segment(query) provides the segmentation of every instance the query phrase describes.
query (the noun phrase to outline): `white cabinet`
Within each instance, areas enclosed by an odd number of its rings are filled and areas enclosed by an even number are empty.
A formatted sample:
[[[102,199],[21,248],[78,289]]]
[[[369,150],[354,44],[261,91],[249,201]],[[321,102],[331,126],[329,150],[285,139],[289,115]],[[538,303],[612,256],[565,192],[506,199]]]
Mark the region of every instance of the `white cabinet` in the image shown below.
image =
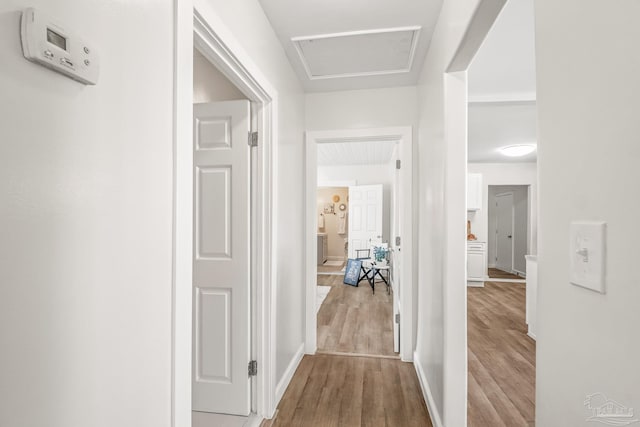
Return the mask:
[[[487,271],[486,262],[486,242],[467,241],[467,282],[468,286],[484,286],[484,282]]]
[[[474,173],[467,173],[467,211],[474,211],[482,209],[482,174]]]

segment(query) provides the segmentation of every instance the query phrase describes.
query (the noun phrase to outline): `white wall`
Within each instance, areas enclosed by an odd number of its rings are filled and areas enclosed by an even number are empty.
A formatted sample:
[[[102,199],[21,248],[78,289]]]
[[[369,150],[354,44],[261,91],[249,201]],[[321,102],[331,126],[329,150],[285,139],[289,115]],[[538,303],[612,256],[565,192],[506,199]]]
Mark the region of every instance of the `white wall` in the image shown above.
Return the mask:
[[[482,209],[478,211],[468,212],[467,217],[471,222],[471,229],[479,241],[488,242],[488,230],[489,224],[488,213],[488,186],[529,185],[529,227],[527,239],[529,254],[537,254],[538,232],[538,204],[537,163],[469,163],[467,169],[469,173],[482,173]],[[487,265],[493,265],[488,260]]]
[[[393,180],[392,169],[387,165],[340,165],[338,166],[318,166],[317,182],[337,182],[341,181],[354,182],[358,185],[383,184],[383,242],[390,242],[391,207],[393,184]]]
[[[466,76],[465,72],[445,73],[469,26],[477,1],[454,1],[444,2],[421,76],[418,90],[420,123],[418,152],[420,189],[419,194],[419,275],[417,342],[414,362],[425,387],[430,411],[436,422],[441,422],[448,427],[466,426],[467,397],[466,380],[466,283],[465,278],[466,230],[465,194],[466,184],[466,130],[464,125],[467,119]]]
[[[247,97],[201,54],[194,48],[193,73],[193,85],[194,89],[193,98],[193,103],[199,103],[230,100],[247,99]]]
[[[129,425],[155,427],[170,426],[171,394],[172,183],[173,1],[145,1],[66,0],[53,3],[46,0],[6,0],[0,5],[0,45],[4,54],[0,71],[0,127],[3,133],[0,148],[0,272],[0,334],[2,341],[0,360],[0,426],[105,427]],[[101,72],[97,86],[85,86],[25,60],[20,49],[19,10],[30,5],[39,8],[93,42],[101,57]]]
[[[303,341],[304,319],[304,289],[303,269],[304,263],[303,228],[304,218],[295,207],[303,205],[303,131],[305,106],[302,89],[267,18],[257,0],[197,0],[193,3],[205,16],[214,15],[224,24],[254,63],[277,91],[277,115],[278,128],[275,137],[275,155],[277,164],[275,168],[274,233],[274,258],[277,265],[274,285],[276,294],[274,311],[277,317],[276,346],[276,381],[280,381]],[[294,208],[283,209],[280,200],[286,201],[286,205]]]
[[[538,258],[538,290],[536,425],[584,426],[590,413],[583,405],[586,395],[599,392],[629,408],[640,409],[640,341],[638,337],[640,289],[637,270],[638,259],[637,240],[638,215],[640,204],[635,186],[640,180],[640,157],[640,122],[637,115],[640,92],[640,57],[638,53],[640,3],[634,0],[603,2],[595,0],[535,1],[539,123],[540,228]],[[606,273],[606,296],[569,285],[569,223],[575,220],[599,220],[607,222]]]
[[[417,127],[417,92],[415,86],[406,87],[345,91],[320,93],[309,93],[305,95],[306,105],[306,130],[329,130],[367,128],[399,126],[414,126],[414,132]]]
[[[488,230],[487,249],[488,267],[495,267],[496,261],[497,242],[495,233],[497,221],[496,195],[504,193],[511,193],[513,198],[513,231],[512,235],[513,253],[513,262],[512,269],[517,272],[526,274],[526,262],[525,255],[529,254],[528,245],[529,224],[528,193],[528,186],[489,186],[488,193]]]

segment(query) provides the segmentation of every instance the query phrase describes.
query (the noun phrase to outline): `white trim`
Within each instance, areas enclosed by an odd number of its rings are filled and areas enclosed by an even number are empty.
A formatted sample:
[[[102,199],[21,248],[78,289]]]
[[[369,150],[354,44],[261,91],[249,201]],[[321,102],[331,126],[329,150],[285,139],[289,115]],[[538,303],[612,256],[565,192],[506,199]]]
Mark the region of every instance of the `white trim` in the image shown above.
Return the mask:
[[[258,108],[259,146],[257,150],[259,200],[255,209],[257,226],[255,231],[259,244],[252,267],[258,284],[255,305],[252,315],[258,319],[259,328],[256,332],[257,344],[255,351],[261,368],[255,384],[257,389],[257,418],[271,418],[275,411],[275,326],[275,294],[271,284],[275,282],[272,252],[276,249],[273,199],[275,176],[275,147],[271,142],[277,140],[277,112],[278,94],[206,0],[185,0],[175,3],[174,77],[174,154],[174,276],[172,306],[173,337],[172,342],[172,390],[171,426],[176,427],[191,427],[191,415],[192,251],[193,161],[192,157],[193,63],[193,47],[195,42],[202,54],[238,87]]]
[[[518,270],[514,268],[513,270],[513,274],[515,274],[525,279],[526,279],[526,272],[523,272]]]
[[[485,281],[467,281],[467,287],[470,287],[481,288],[485,287],[484,282]]]
[[[536,335],[529,330],[528,329],[527,335],[535,341],[537,341]]]
[[[305,347],[303,342],[299,347],[289,364],[283,375],[281,379],[276,386],[275,399],[276,408],[277,407],[293,377],[301,361],[304,356]]]
[[[419,381],[427,407],[432,423],[434,427],[444,427],[444,426],[441,420],[441,416],[435,403],[428,381],[420,363],[420,358],[416,351],[414,354],[414,365]]]
[[[309,80],[319,80],[339,78],[369,76],[397,74],[410,72],[414,62],[417,45],[420,38],[421,26],[409,26],[407,27],[402,27],[354,31],[306,36],[296,37],[290,38],[293,44]],[[300,42],[304,41],[322,39],[346,37],[364,35],[378,34],[396,32],[402,32],[405,31],[412,31],[413,33],[409,55],[406,67],[395,69],[378,71],[335,74],[319,75],[313,75],[302,49]]]
[[[192,355],[192,246],[193,166],[192,141],[193,83],[193,6],[190,0],[174,2],[174,91],[173,122],[174,127],[173,144],[174,153],[173,176],[174,187],[173,194],[173,246],[172,317],[172,345],[171,421],[171,427],[191,427],[192,419],[191,373]]]
[[[414,339],[413,284],[414,225],[412,220],[413,210],[413,154],[413,136],[411,127],[380,128],[318,131],[306,132],[305,153],[305,281],[306,298],[305,309],[305,353],[314,355],[317,349],[316,280],[317,271],[316,242],[317,218],[316,211],[317,195],[317,143],[399,141],[403,165],[400,170],[403,192],[400,194],[403,214],[401,220],[403,259],[402,263],[401,298],[400,305],[403,311],[401,315],[403,319],[400,330],[401,342],[400,356],[403,361],[413,361]]]
[[[260,427],[264,418],[260,416],[255,414],[250,414],[249,418],[243,427]]]

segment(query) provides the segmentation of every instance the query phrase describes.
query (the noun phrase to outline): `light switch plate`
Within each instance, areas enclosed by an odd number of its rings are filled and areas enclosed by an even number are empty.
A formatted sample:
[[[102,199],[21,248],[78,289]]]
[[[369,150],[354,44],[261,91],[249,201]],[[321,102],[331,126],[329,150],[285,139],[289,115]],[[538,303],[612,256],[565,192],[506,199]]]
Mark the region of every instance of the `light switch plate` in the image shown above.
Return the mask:
[[[606,234],[606,223],[602,222],[584,222],[571,222],[570,227],[570,283],[588,289],[604,294],[605,290]]]

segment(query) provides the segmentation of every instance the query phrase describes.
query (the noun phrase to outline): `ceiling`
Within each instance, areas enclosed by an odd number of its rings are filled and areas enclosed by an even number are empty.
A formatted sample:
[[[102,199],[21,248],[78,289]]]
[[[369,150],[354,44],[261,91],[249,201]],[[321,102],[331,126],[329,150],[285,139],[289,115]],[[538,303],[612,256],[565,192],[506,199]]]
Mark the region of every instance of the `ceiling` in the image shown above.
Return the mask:
[[[396,0],[392,2],[385,0],[259,0],[306,92],[317,92],[416,85],[443,0]]]
[[[468,162],[535,162],[537,157],[535,152],[524,157],[512,158],[500,155],[498,148],[510,145],[526,143],[537,143],[537,133],[534,26],[533,0],[508,0],[505,6],[473,61],[468,72],[469,97]]]
[[[382,165],[389,164],[392,159],[394,150],[397,144],[396,142],[382,141],[377,141],[373,142],[354,142],[326,143],[318,144],[317,160],[318,166],[360,165]]]

